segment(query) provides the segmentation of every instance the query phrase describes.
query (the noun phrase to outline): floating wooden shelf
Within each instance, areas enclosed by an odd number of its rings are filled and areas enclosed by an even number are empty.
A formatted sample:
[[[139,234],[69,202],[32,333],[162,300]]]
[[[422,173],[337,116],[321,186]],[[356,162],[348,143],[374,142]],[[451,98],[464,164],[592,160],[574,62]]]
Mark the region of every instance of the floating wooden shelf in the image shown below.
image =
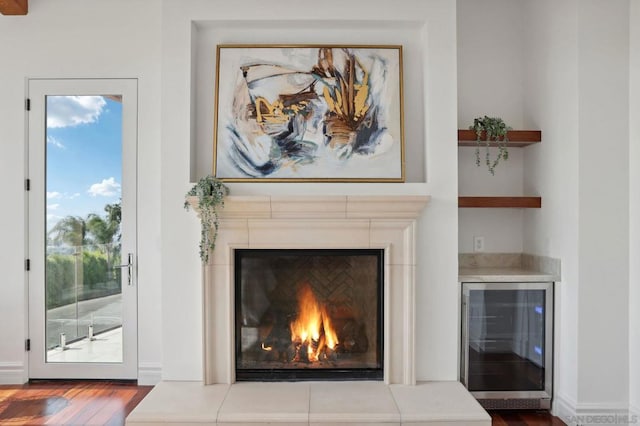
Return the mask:
[[[460,196],[458,203],[458,208],[541,208],[541,197],[526,197],[522,196],[512,197],[486,197]],[[512,130],[507,132],[509,141],[507,147],[523,147],[541,142],[541,130]],[[458,129],[458,146],[476,146],[476,136],[475,131]],[[490,142],[489,146],[497,146],[496,142]],[[485,133],[481,137],[486,138]]]
[[[507,133],[509,141],[507,144],[508,147],[522,147],[541,142],[541,131],[537,130],[512,130]],[[458,146],[476,146],[476,133],[472,130],[468,130],[458,129]],[[496,142],[490,142],[490,146],[495,146]]]
[[[541,197],[526,197],[522,196],[516,197],[476,197],[462,196],[459,197],[458,206],[460,208],[541,208]]]

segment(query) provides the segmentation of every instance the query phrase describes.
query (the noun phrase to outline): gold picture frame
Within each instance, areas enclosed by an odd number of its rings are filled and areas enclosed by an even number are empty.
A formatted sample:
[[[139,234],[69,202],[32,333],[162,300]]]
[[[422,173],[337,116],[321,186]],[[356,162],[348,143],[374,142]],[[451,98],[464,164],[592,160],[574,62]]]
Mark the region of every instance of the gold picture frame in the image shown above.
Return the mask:
[[[226,182],[405,182],[405,166],[402,63],[402,45],[272,45],[222,44],[217,46],[216,61],[213,174]]]

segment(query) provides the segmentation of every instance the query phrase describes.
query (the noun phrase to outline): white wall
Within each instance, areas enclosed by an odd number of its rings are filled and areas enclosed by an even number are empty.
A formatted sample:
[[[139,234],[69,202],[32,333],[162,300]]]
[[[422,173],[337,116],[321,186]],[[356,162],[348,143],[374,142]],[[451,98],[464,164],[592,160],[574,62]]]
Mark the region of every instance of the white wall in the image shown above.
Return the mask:
[[[472,124],[475,117],[487,115],[500,117],[517,129],[521,129],[523,122],[523,66],[524,52],[522,48],[524,39],[522,7],[526,4],[526,0],[457,0],[458,94],[458,123],[465,128]]]
[[[24,97],[26,93],[26,79],[30,77],[55,78],[138,78],[139,100],[139,131],[138,148],[141,161],[138,172],[140,192],[139,199],[139,325],[141,329],[139,344],[140,377],[152,381],[159,376],[161,361],[160,332],[160,221],[158,215],[160,208],[160,125],[160,6],[144,0],[115,0],[111,2],[67,0],[52,2],[45,0],[30,0],[28,15],[18,17],[0,16],[0,56],[2,60],[0,84],[0,139],[3,148],[0,157],[0,191],[8,202],[0,214],[0,232],[5,243],[0,245],[0,339],[0,381],[19,382],[27,378],[24,340],[27,336],[25,276],[23,261],[26,254],[25,239],[26,231],[23,180],[26,176]]]
[[[460,76],[456,82],[456,7],[449,0],[405,1],[401,10],[388,2],[346,3],[330,0],[351,18],[334,22],[335,37],[349,33],[346,24],[367,31],[372,22],[353,20],[353,16],[397,27],[408,27],[417,35],[424,93],[421,117],[412,116],[406,104],[415,152],[424,152],[423,170],[413,170],[414,182],[401,185],[352,184],[346,185],[240,184],[231,186],[234,194],[285,194],[314,192],[332,194],[399,192],[429,194],[434,198],[419,224],[417,283],[417,378],[454,380],[457,376],[458,326],[457,273],[457,155],[454,130],[481,114],[500,115],[514,127],[542,128],[543,144],[521,150],[504,169],[507,179],[498,185],[487,179],[488,187],[511,192],[521,185],[524,193],[541,193],[544,209],[520,213],[496,212],[498,220],[480,215],[471,220],[461,211],[461,229],[469,235],[486,230],[488,236],[505,221],[513,238],[486,242],[491,251],[510,251],[521,246],[527,252],[562,258],[563,278],[558,288],[556,355],[556,397],[570,409],[617,409],[627,403],[629,391],[636,410],[640,399],[640,379],[637,366],[627,367],[640,353],[639,270],[629,258],[638,259],[640,165],[638,120],[640,97],[638,93],[640,13],[639,0],[631,0],[632,54],[629,68],[628,11],[627,1],[565,0],[459,2]],[[192,30],[192,22],[230,29],[236,20],[262,19],[265,26],[309,17],[308,10],[296,2],[281,0],[275,9],[261,10],[262,2],[251,0],[239,10],[219,0],[165,0],[162,4],[140,0],[85,1],[75,0],[31,0],[27,17],[0,17],[0,38],[12,42],[0,44],[2,63],[0,83],[0,190],[12,204],[1,212],[0,231],[8,244],[0,245],[0,342],[0,381],[20,381],[27,377],[23,344],[26,333],[24,193],[21,182],[25,175],[25,138],[23,102],[27,77],[133,77],[139,79],[140,126],[139,231],[140,375],[153,380],[162,365],[164,379],[201,379],[201,278],[196,246],[199,232],[197,218],[180,207],[194,169],[201,173],[208,165],[191,162],[192,145],[206,150],[193,128],[193,94],[198,31]],[[510,58],[492,74],[473,43],[479,34],[507,50]],[[509,90],[488,98],[476,84],[478,75]],[[461,172],[461,191],[478,192],[472,169]],[[334,8],[328,7],[314,14],[316,28],[331,19]],[[506,18],[493,28],[477,15],[490,11]],[[629,69],[631,77],[630,112],[624,107],[628,94]],[[523,164],[524,177],[508,169]],[[469,242],[468,236],[460,236],[461,251]],[[630,157],[628,166],[614,160]],[[625,318],[630,305],[631,327]]]
[[[528,3],[523,12],[527,18],[523,31],[528,35],[525,46],[527,53],[525,61],[525,122],[528,127],[543,129],[543,142],[537,146],[526,148],[524,165],[525,175],[525,189],[542,195],[543,208],[527,211],[524,233],[524,252],[561,259],[562,279],[556,286],[554,389],[554,409],[561,402],[575,407],[578,397],[577,345],[579,288],[578,259],[578,113],[578,85],[577,36],[578,20],[575,9],[577,0],[546,0]]]
[[[629,1],[581,0],[578,8],[579,24],[578,33],[579,145],[579,196],[579,274],[580,278],[578,346],[578,401],[583,404],[595,404],[594,409],[626,409],[628,402],[628,376],[629,354],[628,350],[629,242],[629,163],[623,159],[629,158],[629,61]]]
[[[629,280],[630,286],[629,293],[630,323],[629,327],[630,335],[630,399],[631,413],[640,416],[640,365],[633,361],[640,359],[640,262],[636,261],[640,258],[640,118],[640,65],[640,0],[631,0],[630,25],[631,36],[630,43],[630,109],[629,113],[630,133],[629,153],[630,163],[630,184],[629,191],[630,213],[630,229],[629,236],[630,248],[629,257],[630,275]]]
[[[629,255],[629,166],[625,160],[629,153],[629,115],[628,106],[629,74],[628,1],[533,1],[527,5],[527,84],[525,121],[543,128],[544,140],[541,146],[525,154],[525,190],[531,189],[541,192],[544,209],[525,212],[525,251],[560,258],[562,262],[562,281],[558,286],[556,353],[556,398],[553,409],[560,414],[624,413],[628,405],[629,363],[628,339]]]
[[[27,377],[23,344],[26,332],[25,274],[22,267],[25,251],[24,195],[21,182],[25,175],[25,139],[23,103],[27,77],[131,77],[139,79],[139,186],[139,272],[140,378],[153,382],[162,367],[165,379],[201,379],[201,298],[200,265],[197,255],[198,223],[194,215],[181,209],[194,165],[191,161],[192,124],[201,128],[195,120],[192,78],[196,76],[192,54],[197,53],[192,22],[220,23],[231,29],[238,19],[261,20],[268,26],[278,21],[309,20],[311,6],[284,0],[264,11],[262,2],[254,1],[237,8],[229,2],[200,0],[152,2],[115,0],[111,2],[68,0],[54,2],[32,0],[27,17],[0,17],[0,35],[11,42],[0,45],[3,64],[0,82],[0,139],[5,143],[0,168],[0,188],[9,200],[15,200],[15,208],[2,210],[2,234],[9,243],[0,247],[2,282],[0,288],[0,322],[18,325],[0,328],[0,378],[19,382]],[[420,237],[417,296],[418,313],[417,374],[420,379],[457,379],[457,336],[457,184],[455,139],[456,109],[455,5],[443,0],[405,2],[401,10],[384,1],[346,4],[332,0],[335,6],[313,11],[316,28],[332,20],[331,37],[344,43],[360,29],[373,28],[375,22],[397,28],[409,27],[418,38],[409,52],[412,59],[425,68],[416,74],[412,104],[406,106],[409,150],[412,154],[411,183],[400,185],[234,185],[233,193],[308,193],[311,187],[319,193],[408,193],[433,195],[433,201],[419,224]],[[333,12],[340,8],[348,19],[335,19]],[[354,24],[356,29],[347,32],[346,26]],[[255,33],[255,42],[265,42]]]
[[[524,210],[509,208],[500,209],[488,208],[461,208],[459,212],[459,229],[458,242],[460,254],[473,252],[473,236],[482,236],[485,240],[485,252],[496,253],[519,253],[523,251],[523,224]],[[459,147],[458,152],[458,163],[459,195],[464,196],[511,196],[523,194],[523,156],[526,149],[518,148],[509,149],[509,160],[501,163],[496,167],[495,175],[491,175],[483,163],[479,168],[475,163],[475,147]],[[495,155],[496,150],[491,148],[491,155]],[[481,159],[485,152],[481,150]]]
[[[455,133],[456,125],[456,60],[455,3],[443,0],[406,0],[401,8],[384,0],[343,2],[336,0],[327,0],[320,9],[309,2],[279,0],[266,9],[260,0],[247,0],[240,9],[228,2],[205,0],[166,0],[163,12],[163,43],[162,140],[163,158],[172,159],[162,163],[162,225],[163,257],[173,260],[162,265],[163,341],[163,378],[201,380],[202,327],[201,276],[196,246],[199,234],[196,216],[181,209],[181,200],[190,186],[189,177],[208,172],[211,168],[210,160],[196,160],[201,157],[210,158],[211,124],[197,119],[192,123],[195,107],[210,108],[213,102],[212,80],[196,68],[212,64],[209,49],[214,43],[239,41],[261,43],[295,40],[316,41],[323,28],[327,29],[322,40],[349,43],[357,41],[392,43],[412,34],[414,38],[405,52],[423,71],[417,73],[414,67],[406,69],[416,77],[405,81],[405,89],[414,91],[405,98],[405,123],[407,127],[407,150],[423,158],[413,158],[408,169],[410,184],[230,184],[232,194],[358,194],[407,193],[432,195],[433,199],[419,223],[416,302],[417,310],[417,379],[457,380],[458,325],[457,272],[457,178]],[[377,26],[394,28],[399,31],[376,31]],[[180,335],[180,345],[174,341]],[[192,80],[202,81],[203,87]]]
[[[543,208],[514,212],[460,210],[459,248],[461,252],[470,252],[473,236],[485,232],[502,236],[487,238],[487,251],[502,251],[497,247],[560,258],[562,262],[562,282],[556,286],[555,409],[563,414],[621,412],[627,408],[629,376],[632,392],[637,392],[637,370],[629,367],[629,312],[627,306],[631,305],[632,327],[638,320],[638,269],[631,268],[631,291],[629,287],[629,258],[638,258],[637,218],[637,161],[633,136],[637,129],[631,125],[632,139],[629,145],[629,117],[637,116],[637,100],[631,99],[631,114],[628,108],[629,74],[628,1],[579,1],[575,0],[522,2],[459,0],[458,5],[458,45],[459,127],[466,127],[475,115],[484,114],[479,108],[484,104],[491,112],[504,117],[516,116],[515,122],[523,128],[543,129],[543,143],[523,149],[517,165],[524,168],[524,179],[507,168],[508,183],[493,181],[466,166],[473,161],[473,148],[459,148],[459,186],[461,195],[479,194],[488,186],[495,196],[508,192],[542,195]],[[488,89],[478,83],[484,80],[494,83],[490,88],[513,87],[520,80],[524,88],[488,96]],[[631,332],[631,359],[638,358],[638,334]],[[636,52],[630,75],[638,74]],[[637,21],[638,5],[636,0],[632,24]],[[497,18],[505,25],[488,25]],[[509,59],[496,58],[497,52]],[[624,163],[631,153],[631,164]]]
[[[500,117],[514,129],[523,129],[524,88],[523,83],[524,39],[522,10],[526,0],[457,0],[458,68],[458,127],[464,129],[472,125],[474,118],[486,115]],[[523,252],[523,209],[459,209],[459,251],[463,253],[473,252],[473,236],[485,237],[485,252]],[[459,194],[469,196],[506,196],[523,195],[523,149],[509,149],[509,159],[497,166],[495,175],[491,175],[484,164],[484,150],[481,150],[481,166],[477,167],[475,161],[475,147],[460,147],[458,151],[459,183]],[[497,149],[491,149],[491,156],[495,156]]]

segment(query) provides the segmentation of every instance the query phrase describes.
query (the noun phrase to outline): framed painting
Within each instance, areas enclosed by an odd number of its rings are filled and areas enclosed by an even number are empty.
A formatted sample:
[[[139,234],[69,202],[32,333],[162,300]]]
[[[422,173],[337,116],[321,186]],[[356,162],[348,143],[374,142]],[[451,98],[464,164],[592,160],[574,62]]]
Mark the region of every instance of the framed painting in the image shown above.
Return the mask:
[[[404,182],[403,96],[402,91],[402,46],[292,45],[218,45],[217,52],[214,141],[214,176],[227,181],[259,181],[298,182],[302,181],[371,182]]]

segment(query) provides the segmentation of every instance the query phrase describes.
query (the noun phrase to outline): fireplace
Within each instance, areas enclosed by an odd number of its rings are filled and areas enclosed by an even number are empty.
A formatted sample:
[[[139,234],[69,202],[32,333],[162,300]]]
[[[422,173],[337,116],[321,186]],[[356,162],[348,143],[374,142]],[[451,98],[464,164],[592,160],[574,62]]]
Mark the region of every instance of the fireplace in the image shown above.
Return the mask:
[[[280,381],[285,380],[383,380],[383,305],[384,249],[236,249],[235,254],[235,344],[236,380]]]
[[[234,383],[237,379],[235,275],[237,271],[236,252],[247,249],[266,250],[326,250],[371,250],[383,252],[380,260],[383,265],[381,298],[381,312],[377,318],[381,325],[382,340],[377,349],[380,353],[383,381],[388,384],[415,384],[415,290],[416,274],[415,237],[416,221],[429,200],[428,196],[391,195],[383,196],[230,196],[225,199],[225,205],[220,217],[220,226],[216,247],[203,271],[203,368],[205,384]],[[197,211],[197,198],[193,197],[189,200]]]

